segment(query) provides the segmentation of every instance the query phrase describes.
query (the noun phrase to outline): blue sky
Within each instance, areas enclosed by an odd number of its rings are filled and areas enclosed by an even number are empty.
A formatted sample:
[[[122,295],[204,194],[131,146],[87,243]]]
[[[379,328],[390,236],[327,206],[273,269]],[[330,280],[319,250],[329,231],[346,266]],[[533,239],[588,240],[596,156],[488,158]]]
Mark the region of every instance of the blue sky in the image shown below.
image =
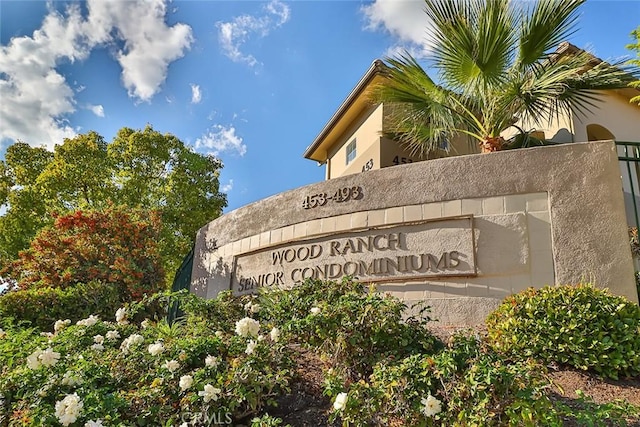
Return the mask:
[[[172,133],[201,153],[214,153],[224,161],[220,187],[228,194],[228,211],[273,194],[324,179],[323,169],[301,155],[373,61],[402,47],[418,54],[426,53],[425,36],[428,27],[419,2],[398,0],[352,1],[172,1],[153,0],[145,2],[98,0],[81,2],[0,1],[0,153],[17,138],[35,146],[61,144],[62,138],[94,130],[110,141],[120,127],[143,128],[149,123],[158,131]],[[608,1],[589,0],[582,8],[577,32],[569,41],[607,60],[632,54],[624,46],[631,42],[629,33],[640,24],[640,0]]]

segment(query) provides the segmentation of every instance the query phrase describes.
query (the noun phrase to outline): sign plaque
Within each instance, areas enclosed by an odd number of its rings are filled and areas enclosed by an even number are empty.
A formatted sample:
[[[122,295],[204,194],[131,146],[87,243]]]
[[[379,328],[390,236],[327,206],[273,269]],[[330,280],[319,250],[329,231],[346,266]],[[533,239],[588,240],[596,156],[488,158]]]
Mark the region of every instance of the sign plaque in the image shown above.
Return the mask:
[[[436,278],[476,276],[473,216],[462,216],[435,220],[423,221],[324,235],[314,238],[289,242],[285,244],[261,249],[234,257],[231,289],[238,293],[251,292],[262,286],[289,287],[308,278],[334,280],[348,275],[353,276],[365,283],[376,282],[418,281]]]

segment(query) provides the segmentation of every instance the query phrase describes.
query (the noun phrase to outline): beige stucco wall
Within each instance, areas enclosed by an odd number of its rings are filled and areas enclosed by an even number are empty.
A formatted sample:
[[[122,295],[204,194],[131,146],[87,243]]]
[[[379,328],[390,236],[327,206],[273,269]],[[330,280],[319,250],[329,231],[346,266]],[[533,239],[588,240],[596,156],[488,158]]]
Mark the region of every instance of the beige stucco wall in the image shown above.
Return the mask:
[[[379,105],[364,110],[358,118],[343,134],[338,140],[333,149],[329,154],[329,164],[331,165],[330,178],[361,172],[363,163],[369,160],[372,156],[379,160],[379,148],[373,153],[369,148],[377,145],[380,137],[380,132],[382,128],[383,110],[383,106]],[[346,165],[346,146],[354,139],[356,139],[356,159]],[[363,159],[368,155],[367,159]]]
[[[597,99],[594,104],[586,109],[575,110],[568,114],[562,114],[552,119],[550,123],[536,123],[529,121],[520,121],[515,124],[527,131],[533,129],[544,132],[547,139],[559,143],[582,141],[588,141],[587,126],[591,124],[598,124],[608,129],[617,141],[638,141],[640,133],[640,109],[638,105],[629,103],[629,98],[614,91],[601,91],[596,94]],[[510,128],[504,132],[503,136],[508,137],[516,133],[518,129]]]
[[[573,117],[573,126],[575,130],[575,141],[587,141],[587,126],[591,124],[598,124],[608,129],[617,141],[636,141],[640,140],[640,106],[630,103],[627,97],[621,96],[610,90],[610,92],[601,92],[599,95],[600,102],[596,103],[596,108],[592,108],[592,111],[574,112]]]
[[[221,290],[230,288],[231,275],[244,253],[264,254],[267,264],[270,251],[337,233],[361,231],[374,232],[379,227],[445,219],[465,215],[473,215],[477,275],[464,274],[458,277],[420,279],[378,284],[380,290],[390,292],[410,302],[426,298],[433,308],[435,317],[446,323],[478,323],[507,295],[530,286],[540,286],[550,283],[572,283],[589,280],[637,302],[631,257],[628,241],[617,156],[613,142],[572,144],[438,159],[342,177],[279,194],[231,212],[211,222],[198,233],[191,291],[211,298]],[[339,203],[329,203],[305,210],[301,202],[308,196],[353,187],[361,188],[362,197]]]
[[[326,167],[326,179],[331,179],[342,176],[363,172],[363,166],[365,171],[372,170],[425,160],[423,156],[412,152],[404,146],[382,136],[386,108],[383,103],[365,109],[338,139],[332,150],[328,154],[328,159]],[[478,145],[470,142],[466,136],[457,136],[451,142],[449,153],[444,152],[439,155],[431,155],[430,158],[479,153]],[[347,165],[346,160],[346,146],[355,139],[357,144],[356,158]]]

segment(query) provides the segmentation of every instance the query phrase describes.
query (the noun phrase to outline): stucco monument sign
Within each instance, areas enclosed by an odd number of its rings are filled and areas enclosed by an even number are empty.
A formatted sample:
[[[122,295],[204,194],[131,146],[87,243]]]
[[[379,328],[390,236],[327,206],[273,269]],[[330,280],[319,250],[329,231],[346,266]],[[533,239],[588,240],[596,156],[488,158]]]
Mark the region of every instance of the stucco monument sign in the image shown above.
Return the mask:
[[[366,283],[375,283],[378,290],[401,298],[409,305],[425,299],[432,309],[431,316],[445,323],[478,324],[506,296],[533,286],[576,283],[588,278],[593,283],[636,301],[634,271],[628,239],[621,178],[614,142],[606,141],[560,145],[437,159],[344,176],[274,195],[223,215],[198,231],[190,291],[211,299],[221,291],[231,289],[236,295],[254,292],[262,286],[290,287],[307,278],[337,280],[348,274]]]

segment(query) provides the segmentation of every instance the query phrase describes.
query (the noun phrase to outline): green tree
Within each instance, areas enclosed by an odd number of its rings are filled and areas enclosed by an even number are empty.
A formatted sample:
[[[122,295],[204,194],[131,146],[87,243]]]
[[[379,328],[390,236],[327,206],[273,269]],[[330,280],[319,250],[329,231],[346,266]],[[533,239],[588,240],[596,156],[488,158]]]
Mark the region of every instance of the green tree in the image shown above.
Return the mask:
[[[192,244],[198,229],[209,221],[219,216],[226,205],[226,196],[219,192],[219,174],[222,164],[217,158],[196,153],[172,134],[161,134],[148,125],[144,130],[121,129],[112,142],[108,144],[98,133],[90,132],[66,140],[51,153],[42,148],[32,148],[21,141],[8,148],[5,160],[0,162],[0,201],[6,208],[6,214],[0,217],[0,256],[4,264],[17,258],[19,251],[27,248],[39,229],[52,223],[52,213],[62,214],[77,210],[101,210],[113,204],[133,209],[141,209],[158,213],[162,224],[159,237],[163,264],[169,280]]]
[[[63,144],[54,146],[54,156],[41,173],[36,177],[36,184],[41,191],[50,211],[60,211],[91,208],[95,209],[104,207],[108,201],[112,199],[115,192],[115,187],[112,179],[113,165],[107,154],[107,145],[102,136],[91,130],[86,134],[82,134],[72,139],[65,139]]]
[[[637,57],[628,61],[629,64],[635,66],[640,67],[640,26],[630,33],[633,39],[634,37],[635,42],[631,44],[627,45],[627,48],[636,52]],[[628,85],[630,86],[639,89],[640,89],[640,79],[637,80],[632,82]],[[637,102],[640,106],[640,95],[632,97],[631,102]]]
[[[0,219],[0,261],[14,259],[19,251],[26,248],[39,229],[52,222],[52,218],[47,213],[47,209],[36,182],[38,177],[53,158],[53,154],[42,148],[33,148],[23,142],[17,142],[7,148],[4,161],[0,161],[0,204],[6,207],[7,211]]]
[[[407,53],[388,59],[387,81],[376,90],[376,100],[392,104],[388,131],[398,141],[423,154],[438,151],[444,142],[457,134],[466,134],[479,142],[483,152],[500,150],[507,146],[501,133],[519,121],[537,125],[548,122],[560,114],[573,110],[583,111],[595,105],[598,90],[626,87],[632,76],[616,64],[605,63],[582,51],[572,52],[568,44],[563,49],[554,49],[575,30],[578,7],[586,0],[540,0],[536,2],[515,2],[507,0],[470,0],[466,1],[444,0],[425,0],[425,9],[433,34],[431,42],[433,66],[438,73],[440,84],[433,80],[413,57]]]
[[[173,273],[191,246],[197,230],[211,220],[219,216],[226,205],[226,196],[219,193],[219,173],[223,166],[220,160],[213,156],[196,153],[187,147],[179,139],[172,135],[159,133],[148,126],[142,131],[124,128],[119,131],[107,150],[114,169],[113,180],[118,189],[115,200],[122,205],[156,210],[160,212],[163,225],[161,236],[162,241],[161,250],[164,259],[172,261],[164,264],[166,271]]]

